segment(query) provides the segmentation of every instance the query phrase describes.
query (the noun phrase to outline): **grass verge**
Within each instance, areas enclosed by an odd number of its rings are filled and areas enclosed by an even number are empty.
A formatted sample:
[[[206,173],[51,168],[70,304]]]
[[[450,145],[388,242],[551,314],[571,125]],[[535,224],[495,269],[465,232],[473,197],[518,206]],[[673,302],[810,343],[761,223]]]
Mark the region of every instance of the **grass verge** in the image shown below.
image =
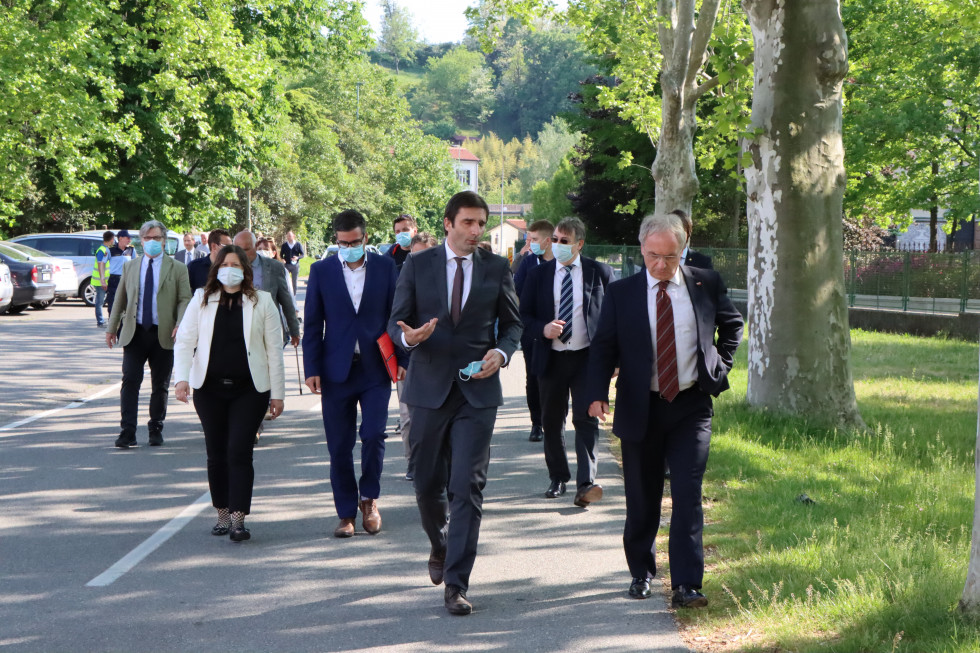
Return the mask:
[[[690,646],[708,651],[980,652],[980,625],[960,616],[955,609],[965,581],[973,515],[974,453],[977,419],[977,344],[959,341],[853,331],[853,371],[860,410],[870,429],[864,433],[815,428],[804,420],[774,416],[746,406],[745,347],[741,348],[731,379],[733,389],[716,401],[713,438],[704,487],[706,524],[704,533],[707,569],[704,591],[712,603],[705,609],[676,613]],[[657,550],[667,551],[666,532],[662,532]],[[805,493],[814,503],[796,500]]]

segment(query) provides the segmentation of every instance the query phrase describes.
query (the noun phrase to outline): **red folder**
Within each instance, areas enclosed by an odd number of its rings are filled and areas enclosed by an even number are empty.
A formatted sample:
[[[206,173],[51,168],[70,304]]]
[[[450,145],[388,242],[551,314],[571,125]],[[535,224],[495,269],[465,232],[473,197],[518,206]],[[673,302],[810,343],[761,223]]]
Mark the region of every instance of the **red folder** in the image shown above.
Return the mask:
[[[377,339],[377,343],[390,379],[393,383],[397,382],[398,368],[398,363],[395,354],[395,349],[392,340],[386,331]]]

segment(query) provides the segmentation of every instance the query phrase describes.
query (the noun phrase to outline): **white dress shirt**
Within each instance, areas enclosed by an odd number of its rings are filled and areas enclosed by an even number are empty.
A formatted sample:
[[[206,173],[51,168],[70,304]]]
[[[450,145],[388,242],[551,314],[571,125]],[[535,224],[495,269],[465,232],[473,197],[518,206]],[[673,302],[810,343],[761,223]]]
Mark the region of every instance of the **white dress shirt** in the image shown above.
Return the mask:
[[[149,268],[149,263],[152,259],[153,265],[152,311],[153,324],[159,324],[158,317],[158,312],[157,299],[161,275],[163,256],[160,255],[153,259],[145,255],[142,258],[140,276],[140,287],[137,308],[137,323],[142,325],[143,309],[146,275]]]
[[[667,293],[671,301],[673,316],[679,390],[683,391],[693,386],[697,381],[697,334],[696,319],[690,297],[679,265],[672,279],[668,282]],[[648,292],[648,314],[653,350],[653,365],[651,385],[651,391],[659,391],[656,364],[657,322],[656,297],[659,291],[659,281],[651,276],[646,269]]]
[[[257,254],[255,260],[250,263],[253,274],[253,287],[257,289],[265,289],[263,284],[264,278],[261,257]]]
[[[553,287],[554,305],[554,313],[556,321],[559,314],[562,284],[567,270],[570,266],[572,278],[573,300],[573,308],[571,328],[573,333],[566,344],[558,338],[552,339],[552,349],[556,351],[576,351],[588,347],[590,343],[587,332],[584,313],[584,297],[583,274],[580,254],[573,259],[567,266],[557,261]]]
[[[367,258],[366,253],[362,263],[358,268],[351,268],[346,261],[341,260],[343,274],[347,290],[351,299],[355,312],[358,312],[362,297],[365,283]],[[355,353],[360,353],[359,348],[359,344],[355,339]]]

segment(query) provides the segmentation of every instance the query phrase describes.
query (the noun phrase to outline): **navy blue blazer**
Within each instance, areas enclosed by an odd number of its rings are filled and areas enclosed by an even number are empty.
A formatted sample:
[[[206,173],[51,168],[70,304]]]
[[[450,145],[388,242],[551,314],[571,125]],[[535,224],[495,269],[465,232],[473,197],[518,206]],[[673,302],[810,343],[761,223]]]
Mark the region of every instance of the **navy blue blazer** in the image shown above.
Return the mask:
[[[525,332],[532,342],[531,353],[531,373],[537,376],[543,375],[546,371],[552,349],[552,341],[543,336],[544,327],[555,319],[554,300],[554,281],[558,263],[554,258],[531,269],[527,276],[520,299],[520,312]],[[580,260],[582,268],[583,282],[583,309],[588,335],[591,342],[598,326],[601,307],[606,288],[613,280],[613,271],[610,266],[582,256]]]
[[[517,270],[514,274],[514,283],[518,297],[523,296],[523,288],[529,273],[541,265],[548,262],[543,259],[543,256],[539,256],[529,253],[522,258]]]
[[[603,302],[598,328],[591,344],[589,362],[589,402],[608,401],[610,381],[615,368],[619,368],[613,426],[613,433],[623,440],[637,442],[643,439],[647,431],[650,391],[654,358],[647,304],[647,275],[642,269],[640,273],[610,284]],[[730,387],[726,376],[734,364],[734,354],[742,338],[743,319],[732,303],[720,275],[712,270],[682,266],[681,271],[692,302],[697,328],[697,387],[704,393],[716,396]]]
[[[320,376],[321,382],[342,383],[348,378],[352,363],[355,341],[359,346],[362,366],[369,375],[376,376],[380,384],[389,380],[376,340],[385,332],[390,315],[397,279],[397,272],[393,259],[369,252],[366,259],[365,283],[359,309],[356,313],[344,279],[340,256],[332,256],[311,265],[306,294],[303,343],[305,377]],[[400,366],[405,367],[408,360],[399,351],[397,355]]]

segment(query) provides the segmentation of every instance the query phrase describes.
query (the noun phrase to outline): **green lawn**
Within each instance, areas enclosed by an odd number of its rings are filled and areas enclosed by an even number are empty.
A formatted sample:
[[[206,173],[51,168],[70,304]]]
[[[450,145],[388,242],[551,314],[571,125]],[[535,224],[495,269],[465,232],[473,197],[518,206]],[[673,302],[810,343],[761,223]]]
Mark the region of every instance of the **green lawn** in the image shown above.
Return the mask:
[[[704,590],[712,603],[704,610],[678,612],[690,645],[703,649],[734,651],[854,651],[980,652],[980,626],[959,616],[955,609],[965,581],[973,513],[974,457],[977,423],[977,343],[855,331],[853,336],[853,371],[860,410],[870,429],[865,433],[832,431],[811,426],[804,420],[773,416],[747,408],[744,343],[731,378],[733,389],[716,401],[711,451],[704,487],[706,514],[705,540],[707,569]],[[666,533],[658,541],[658,551],[666,552]],[[808,504],[795,500],[804,493],[816,503]]]

